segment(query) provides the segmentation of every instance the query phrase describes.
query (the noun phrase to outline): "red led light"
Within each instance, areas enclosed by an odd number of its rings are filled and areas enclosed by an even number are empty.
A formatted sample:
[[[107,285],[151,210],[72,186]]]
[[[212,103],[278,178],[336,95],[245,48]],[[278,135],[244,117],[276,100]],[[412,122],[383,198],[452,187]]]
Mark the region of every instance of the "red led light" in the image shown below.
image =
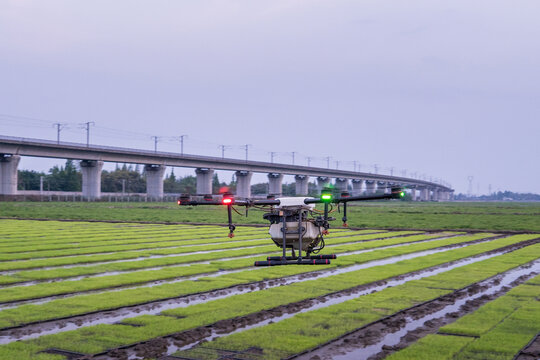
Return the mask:
[[[222,201],[223,204],[226,205],[232,204],[233,199],[231,198],[224,198]]]

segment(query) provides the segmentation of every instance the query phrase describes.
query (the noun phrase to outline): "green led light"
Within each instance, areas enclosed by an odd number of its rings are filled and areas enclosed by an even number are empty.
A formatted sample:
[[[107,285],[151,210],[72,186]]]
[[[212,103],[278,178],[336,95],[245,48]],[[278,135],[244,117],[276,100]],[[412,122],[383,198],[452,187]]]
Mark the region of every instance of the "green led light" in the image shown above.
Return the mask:
[[[322,194],[321,196],[321,200],[326,201],[331,201],[332,199],[332,194]]]
[[[400,193],[400,197],[404,197],[405,196],[405,192],[403,191],[401,192]]]

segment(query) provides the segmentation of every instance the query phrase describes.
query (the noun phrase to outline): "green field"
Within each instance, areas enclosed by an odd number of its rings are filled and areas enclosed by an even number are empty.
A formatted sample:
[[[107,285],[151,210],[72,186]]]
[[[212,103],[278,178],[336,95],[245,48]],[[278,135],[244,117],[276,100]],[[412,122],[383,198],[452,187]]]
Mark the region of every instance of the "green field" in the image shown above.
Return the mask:
[[[524,271],[531,279],[468,314],[390,356],[400,359],[434,358],[441,354],[450,359],[510,359],[540,332],[540,285],[533,272],[540,272],[539,206],[534,204],[376,203],[351,208],[349,224],[362,229],[332,229],[323,252],[339,255],[330,265],[253,268],[253,262],[281,252],[269,239],[266,227],[238,226],[235,238],[227,238],[228,228],[217,225],[189,225],[181,222],[220,223],[225,215],[222,208],[179,208],[175,205],[156,203],[0,203],[3,217],[115,220],[120,222],[51,221],[0,219],[0,359],[63,359],[97,355],[121,359],[140,354],[140,358],[157,359],[168,355],[189,359],[278,359],[313,350],[319,346],[406,309],[452,294],[460,289],[529,264]],[[219,329],[216,339],[181,351],[177,348],[200,336],[202,341],[210,329]],[[261,222],[260,212],[251,212],[246,221]],[[402,217],[415,225],[397,227]],[[502,230],[523,231],[513,235]],[[468,233],[468,228],[486,231]]]
[[[349,225],[353,227],[411,229],[453,229],[515,231],[540,231],[540,203],[456,203],[448,202],[444,203],[388,201],[386,202],[371,202],[349,207]],[[226,219],[226,214],[223,208],[218,206],[179,207],[174,203],[90,203],[56,202],[52,203],[32,202],[0,202],[0,216],[13,218],[54,219],[135,221],[173,223],[223,223]],[[247,217],[234,214],[234,221],[241,224],[264,224],[260,212],[251,210]],[[335,212],[336,226],[340,223],[341,214]]]

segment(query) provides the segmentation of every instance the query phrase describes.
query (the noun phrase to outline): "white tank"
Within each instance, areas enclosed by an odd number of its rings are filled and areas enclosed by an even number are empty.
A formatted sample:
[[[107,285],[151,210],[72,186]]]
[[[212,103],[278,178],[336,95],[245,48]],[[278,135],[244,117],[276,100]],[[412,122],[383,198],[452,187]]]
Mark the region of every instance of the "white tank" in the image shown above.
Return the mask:
[[[311,222],[306,221],[301,223],[304,230],[302,234],[302,250],[305,251],[311,246],[311,248],[317,246],[320,241],[320,234],[323,229],[318,227]],[[298,251],[299,245],[298,222],[287,222],[286,225],[287,230],[286,239],[286,246],[289,247],[291,246]],[[283,241],[282,229],[283,223],[273,224],[270,226],[269,233],[273,241],[280,247],[282,247]]]

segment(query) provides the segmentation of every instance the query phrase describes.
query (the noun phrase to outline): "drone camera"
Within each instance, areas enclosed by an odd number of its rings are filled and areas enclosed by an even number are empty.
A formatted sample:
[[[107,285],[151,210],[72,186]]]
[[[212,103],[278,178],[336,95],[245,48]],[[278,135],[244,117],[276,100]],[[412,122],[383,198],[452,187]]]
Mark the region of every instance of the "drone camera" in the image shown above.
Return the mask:
[[[212,195],[210,194],[206,194],[208,195],[204,195],[203,199],[206,201],[212,201],[213,199]]]

